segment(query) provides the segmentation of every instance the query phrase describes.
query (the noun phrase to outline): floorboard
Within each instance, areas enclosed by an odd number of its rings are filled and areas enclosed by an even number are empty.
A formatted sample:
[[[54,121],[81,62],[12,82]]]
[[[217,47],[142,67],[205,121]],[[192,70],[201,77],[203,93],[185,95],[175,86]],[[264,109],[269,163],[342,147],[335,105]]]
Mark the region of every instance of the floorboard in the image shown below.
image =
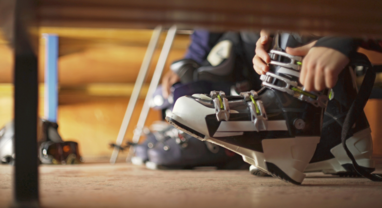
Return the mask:
[[[382,183],[372,182],[363,178],[341,178],[317,173],[308,175],[302,186],[293,185],[271,177],[261,178],[253,176],[246,170],[238,171],[225,171],[210,169],[163,171],[149,170],[145,168],[124,163],[114,165],[106,164],[87,164],[71,166],[40,166],[41,207],[164,207],[168,208],[177,207],[189,208],[202,207],[233,207],[237,208],[246,207],[280,207],[287,208],[291,207],[330,208],[382,207]],[[11,166],[0,166],[0,208],[11,204]]]

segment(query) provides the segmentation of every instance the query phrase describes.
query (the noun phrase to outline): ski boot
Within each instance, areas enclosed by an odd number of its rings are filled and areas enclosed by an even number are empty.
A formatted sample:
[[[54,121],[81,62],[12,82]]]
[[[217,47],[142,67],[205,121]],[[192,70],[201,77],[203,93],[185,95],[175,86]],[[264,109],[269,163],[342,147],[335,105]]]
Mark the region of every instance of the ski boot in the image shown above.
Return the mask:
[[[137,165],[143,165],[149,160],[147,152],[148,150],[149,149],[154,147],[158,141],[154,133],[150,133],[146,135],[146,138],[144,142],[133,146],[134,154],[134,155],[131,159],[132,164]]]
[[[147,162],[149,161],[148,150],[155,147],[155,146],[158,142],[163,141],[169,138],[167,135],[169,131],[170,131],[174,128],[173,127],[164,122],[157,122],[150,126],[151,131],[145,133],[146,137],[146,139],[143,143],[139,144],[133,144],[134,155],[131,159],[131,162],[135,165],[143,165]]]
[[[324,116],[320,143],[318,144],[314,155],[304,172],[322,172],[326,174],[332,174],[347,177],[361,177],[353,168],[352,162],[347,155],[341,143],[341,133],[345,118],[349,110],[351,105],[357,94],[357,88],[354,71],[351,66],[342,71],[336,85],[331,91],[329,98],[330,98]],[[371,131],[365,114],[363,111],[353,128],[353,135],[345,142],[354,156],[358,164],[370,173],[375,170],[374,162],[372,158],[373,152],[373,145],[371,135]],[[257,176],[266,176],[267,174],[254,166],[250,166],[250,173]]]
[[[148,150],[149,161],[146,163],[146,167],[150,169],[191,169],[196,167],[209,166],[213,166],[219,169],[242,169],[248,168],[249,165],[244,162],[240,156],[230,151],[208,142],[203,142],[173,127],[172,131],[167,134],[170,138],[162,142],[158,142],[154,148]]]
[[[349,158],[342,144],[341,139],[342,128],[346,116],[353,102],[357,95],[357,86],[355,80],[355,75],[353,70],[350,68],[342,71],[342,72],[336,85],[332,90],[329,102],[324,116],[322,134],[321,140],[317,147],[316,151],[305,172],[314,172],[321,171],[328,174],[334,174],[342,176],[359,176],[353,168],[352,162]],[[370,128],[365,114],[363,111],[352,128],[352,135],[347,139],[346,144],[359,165],[364,168],[367,172],[371,173],[376,169],[372,158],[373,152],[373,147]]]
[[[323,110],[326,106],[329,97],[323,92],[307,92],[299,82],[300,70],[302,58],[283,53],[279,47],[280,39],[277,35],[275,45],[277,50],[271,50],[270,71],[265,75],[260,76],[264,87],[258,92],[252,91],[243,93],[239,96],[227,96],[223,93],[214,91],[209,96],[203,95],[197,95],[179,98],[174,107],[172,114],[166,117],[170,123],[185,132],[202,140],[209,141],[242,155],[245,161],[267,173],[294,184],[301,184],[305,176],[304,172],[311,159],[320,140]],[[293,36],[289,36],[286,42],[293,42]],[[291,47],[299,46],[292,43]]]
[[[14,164],[15,155],[14,152],[13,142],[14,130],[14,126],[13,122],[8,122],[0,131],[0,162],[3,164]]]
[[[39,151],[38,151],[40,162],[43,164],[78,164],[82,162],[82,159],[79,150],[78,143],[71,141],[63,141],[61,137],[58,132],[58,123],[42,119],[42,139],[39,143]]]
[[[58,132],[58,127],[57,123],[48,121],[43,119],[39,119],[38,126],[38,155],[39,161],[43,164],[75,164],[81,162],[81,157],[79,151],[77,142],[66,141],[64,142]],[[15,157],[13,145],[14,135],[14,126],[13,121],[5,125],[0,131],[0,159],[1,163],[13,164]]]
[[[82,160],[79,151],[78,143],[76,142],[70,141],[56,142],[48,141],[40,144],[39,153],[39,158],[41,163],[44,164],[77,164],[81,163]]]

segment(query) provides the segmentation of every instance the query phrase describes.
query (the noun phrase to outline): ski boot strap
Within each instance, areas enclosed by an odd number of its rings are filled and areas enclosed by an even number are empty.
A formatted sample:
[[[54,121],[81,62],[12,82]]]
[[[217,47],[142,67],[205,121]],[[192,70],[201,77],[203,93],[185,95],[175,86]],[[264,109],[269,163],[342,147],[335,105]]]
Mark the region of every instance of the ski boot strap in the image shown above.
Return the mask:
[[[304,87],[299,86],[298,81],[293,81],[285,77],[280,76],[270,72],[268,72],[264,75],[261,75],[260,79],[263,81],[261,85],[284,92],[302,101],[310,103],[316,107],[326,107],[328,101],[328,97],[322,92],[309,92],[304,89]],[[281,66],[279,70],[283,70],[286,74],[294,76],[299,77],[299,72],[293,71],[295,70],[300,71],[301,65],[302,57],[294,56],[288,54],[280,51],[275,50],[271,50],[270,55],[272,59],[278,58],[278,57],[282,56],[286,57],[290,59],[290,63],[285,63],[272,60],[270,64]],[[284,83],[284,86],[274,85],[275,81]]]
[[[350,60],[357,65],[361,65],[365,66],[366,70],[364,79],[360,87],[356,98],[353,102],[348,112],[344,121],[341,134],[341,138],[342,144],[348,156],[351,160],[353,164],[353,166],[357,173],[373,181],[382,182],[382,176],[378,174],[372,174],[359,165],[358,164],[355,158],[347,146],[346,142],[350,135],[352,131],[352,129],[363,110],[368,100],[372,90],[376,76],[376,72],[374,68],[368,59],[364,54],[357,54]]]

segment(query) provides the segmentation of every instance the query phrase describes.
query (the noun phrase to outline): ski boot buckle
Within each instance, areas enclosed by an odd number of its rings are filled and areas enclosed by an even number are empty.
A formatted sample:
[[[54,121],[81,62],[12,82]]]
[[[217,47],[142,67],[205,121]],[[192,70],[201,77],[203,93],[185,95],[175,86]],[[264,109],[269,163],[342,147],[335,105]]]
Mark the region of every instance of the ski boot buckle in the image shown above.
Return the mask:
[[[270,64],[276,65],[288,68],[292,68],[292,69],[300,71],[302,63],[302,57],[298,56],[294,56],[281,51],[275,50],[271,50],[269,55],[270,55],[271,60]],[[279,56],[282,56],[287,58],[291,60],[289,61],[291,62],[287,63],[277,61],[273,61],[277,59],[278,59]]]
[[[247,92],[242,92],[240,95],[244,97],[244,101],[245,100],[248,104],[251,114],[251,120],[254,124],[258,132],[267,130],[267,115],[265,109],[261,100],[255,100],[258,99],[258,95],[254,90]],[[251,101],[249,102],[246,101]]]
[[[268,72],[267,71],[266,75],[261,75],[260,79],[263,81],[261,85],[266,86],[280,91],[285,92],[302,101],[304,101],[310,103],[316,107],[324,107],[326,106],[328,101],[328,97],[322,93],[319,94],[312,92],[305,91],[305,89],[298,86],[298,83],[295,81],[290,81],[290,80],[278,75]],[[285,86],[282,87],[277,85],[272,84],[276,79],[285,83]]]
[[[309,93],[302,88],[301,90],[306,93],[302,94],[299,94],[297,98],[302,101],[304,101],[310,103],[316,107],[322,107],[322,108],[326,107],[327,104],[329,100],[328,96],[322,93],[316,94],[309,92]]]
[[[295,81],[291,81],[288,79],[278,75],[274,74],[270,72],[267,72],[266,75],[261,75],[260,80],[263,80],[262,85],[265,86],[275,89],[280,91],[285,92],[293,96],[294,96],[295,92],[293,89],[296,88],[298,88],[298,83]],[[272,83],[277,80],[281,81],[285,83],[285,86],[282,87],[277,85],[272,84]]]
[[[210,95],[213,100],[214,103],[217,120],[220,121],[225,120],[223,121],[228,121],[230,116],[230,111],[228,101],[223,91],[211,91]]]

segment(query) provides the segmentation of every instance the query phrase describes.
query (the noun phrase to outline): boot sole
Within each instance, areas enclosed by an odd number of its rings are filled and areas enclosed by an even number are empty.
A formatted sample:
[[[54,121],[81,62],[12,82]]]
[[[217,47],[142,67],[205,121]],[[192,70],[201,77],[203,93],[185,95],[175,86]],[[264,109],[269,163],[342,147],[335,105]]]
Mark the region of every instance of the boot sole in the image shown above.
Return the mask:
[[[131,160],[132,164],[140,166],[145,165],[145,164],[147,161],[146,159],[146,161],[139,157],[132,157]]]
[[[242,156],[244,161],[275,177],[277,177],[285,181],[298,185],[300,185],[305,177],[304,171],[314,153],[316,146],[320,139],[319,137],[302,137],[274,139],[266,139],[262,141],[264,153],[233,145],[207,136],[190,128],[170,117],[166,117],[166,119],[170,124],[183,131],[203,141],[209,141],[232,151]]]
[[[150,161],[149,161],[145,163],[146,168],[152,170],[175,170],[188,169],[192,169],[187,167],[181,166],[172,166],[160,165]]]
[[[356,173],[349,167],[352,167],[352,161],[348,157],[342,145],[343,144],[339,144],[330,150],[332,154],[333,154],[334,158],[328,160],[312,163],[309,164],[304,172],[322,172],[326,174],[345,175],[353,176]],[[359,165],[365,168],[369,171],[374,172],[375,168],[374,160],[372,159],[373,151],[371,133],[370,127],[356,133],[346,141],[347,146],[352,153],[356,160]]]
[[[312,163],[309,164],[305,170],[305,173],[314,172],[323,172],[324,174],[328,174],[337,175],[341,177],[361,177],[352,167],[352,161],[348,157],[341,143],[335,147],[330,150],[334,156],[334,158],[328,160]],[[347,145],[350,150],[356,159],[358,164],[363,167],[370,173],[375,170],[374,160],[372,158],[372,146],[371,131],[369,127],[356,133],[351,137],[347,141]],[[267,176],[267,174],[258,169],[250,169],[251,174],[258,176]]]
[[[231,167],[233,166],[229,163],[231,162],[213,165],[199,165],[185,166],[167,165],[162,165],[154,163],[154,162],[149,161],[145,163],[146,168],[152,170],[182,170],[187,169],[187,170],[199,168],[203,168],[207,167],[214,168],[218,170],[238,170],[242,169],[243,170],[248,168],[248,166],[244,167],[236,167],[238,166]]]

